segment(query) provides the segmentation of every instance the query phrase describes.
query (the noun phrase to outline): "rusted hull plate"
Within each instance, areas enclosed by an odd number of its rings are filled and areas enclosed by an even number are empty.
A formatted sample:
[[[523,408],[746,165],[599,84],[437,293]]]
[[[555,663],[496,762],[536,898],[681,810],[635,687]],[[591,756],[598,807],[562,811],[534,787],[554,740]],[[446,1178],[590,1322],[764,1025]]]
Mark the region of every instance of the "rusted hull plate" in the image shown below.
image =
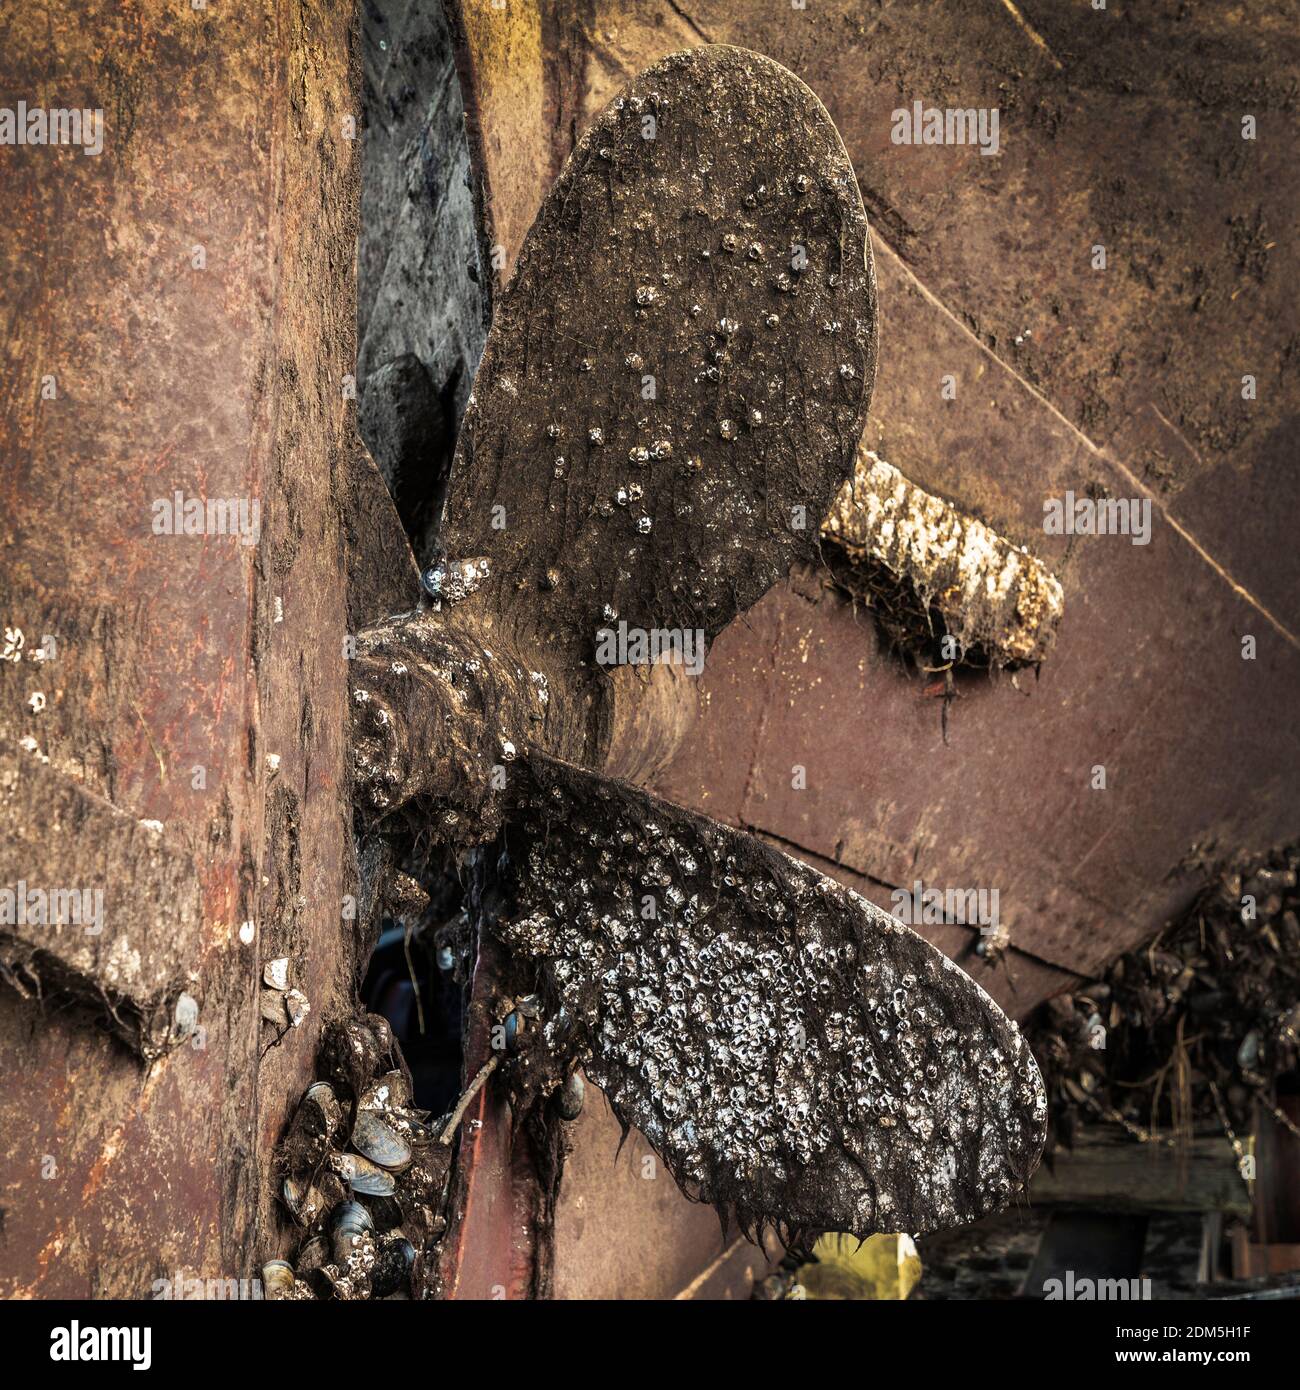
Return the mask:
[[[341,505],[352,408],[342,387],[354,360],[355,147],[342,123],[356,109],[350,5],[182,6],[151,0],[129,6],[91,1],[7,7],[0,17],[0,106],[56,100],[103,112],[103,148],[0,145],[0,271],[7,325],[0,376],[0,518],[5,550],[2,623],[26,633],[26,655],[0,681],[0,731],[7,741],[31,740],[51,771],[129,822],[159,821],[166,842],[194,860],[197,897],[169,905],[148,892],[148,856],[131,844],[114,894],[139,893],[148,943],[175,934],[148,969],[199,971],[202,1005],[195,1037],[150,1069],[56,996],[41,1004],[0,993],[4,1239],[0,1295],[152,1297],[156,1278],[249,1278],[278,1247],[270,1150],[295,1091],[311,1076],[317,1026],[352,986],[348,790],[343,753],[345,582]],[[257,993],[262,958],[288,955],[314,1013],[280,1048],[258,1022]],[[257,499],[261,536],[162,533],[179,491],[185,499]],[[81,838],[50,848],[51,863],[93,867],[98,849]],[[31,666],[26,658],[50,633],[58,656]],[[25,808],[34,825],[44,812],[39,794]]]
[[[572,1145],[556,1214],[555,1240],[558,1253],[552,1290],[556,1298],[685,1299],[748,1298],[755,1282],[765,1277],[779,1251],[773,1245],[763,1250],[733,1231],[723,1233],[713,1207],[686,1204],[670,1174],[639,1132],[631,1129],[626,1139],[600,1091],[589,1085],[584,1113],[572,1127]]]
[[[0,745],[0,819],[6,830],[0,849],[0,972],[22,992],[65,994],[106,1011],[111,1027],[122,1040],[150,1059],[189,1034],[198,1023],[201,897],[198,873],[189,858],[164,842],[161,826],[126,815],[48,767],[35,752]]]

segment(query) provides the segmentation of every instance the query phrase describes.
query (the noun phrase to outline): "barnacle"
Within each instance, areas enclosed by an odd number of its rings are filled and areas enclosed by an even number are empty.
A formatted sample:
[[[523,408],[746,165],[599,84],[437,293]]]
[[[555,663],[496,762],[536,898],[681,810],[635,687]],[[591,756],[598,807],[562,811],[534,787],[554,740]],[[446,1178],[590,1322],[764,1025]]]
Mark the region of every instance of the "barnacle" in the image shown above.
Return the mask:
[[[660,802],[634,788],[537,756],[511,840],[517,910],[496,928],[513,951],[542,962],[556,1008],[573,1021],[586,1070],[625,1121],[641,1129],[688,1193],[732,1213],[747,1230],[770,1223],[789,1239],[820,1231],[925,1231],[966,1222],[1005,1205],[1026,1183],[1042,1149],[1047,1105],[1036,1066],[1018,1030],[968,977],[924,940],[862,898],[742,833]]]

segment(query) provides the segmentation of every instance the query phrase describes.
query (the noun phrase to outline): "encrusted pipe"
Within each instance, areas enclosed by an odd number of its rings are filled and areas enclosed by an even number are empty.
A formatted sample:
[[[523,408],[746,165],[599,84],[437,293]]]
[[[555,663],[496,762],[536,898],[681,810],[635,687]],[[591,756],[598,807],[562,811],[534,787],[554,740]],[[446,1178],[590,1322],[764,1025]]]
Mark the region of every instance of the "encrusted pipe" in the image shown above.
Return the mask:
[[[1042,562],[983,523],[909,481],[899,470],[865,447],[859,447],[854,476],[846,482],[822,525],[822,536],[838,545],[852,562],[880,564],[899,581],[909,583],[924,602],[938,611],[947,629],[967,649],[980,647],[999,665],[1041,662],[1051,647],[1063,608],[1062,584]]]

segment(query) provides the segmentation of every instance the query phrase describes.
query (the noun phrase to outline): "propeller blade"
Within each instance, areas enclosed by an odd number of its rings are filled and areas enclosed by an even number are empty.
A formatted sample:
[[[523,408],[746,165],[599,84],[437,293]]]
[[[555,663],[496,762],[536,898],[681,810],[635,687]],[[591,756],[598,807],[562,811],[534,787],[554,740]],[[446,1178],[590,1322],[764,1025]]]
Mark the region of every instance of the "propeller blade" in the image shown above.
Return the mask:
[[[656,799],[624,783],[534,754],[507,843],[514,909],[495,929],[514,953],[536,959],[557,1020],[550,1041],[568,1030],[589,1078],[602,1088],[621,1120],[642,1130],[687,1193],[735,1215],[747,1230],[767,1223],[799,1232],[925,1231],[967,1223],[1004,1206],[1024,1187],[1044,1147],[1046,1103],[1037,1066],[1017,1027],[964,972],[918,935],[862,897],[746,834]]]
[[[865,216],[851,164],[826,110],[802,81],[768,58],[731,47],[705,47],[667,57],[634,79],[580,139],[527,235],[513,279],[500,298],[459,441],[439,539],[448,556],[487,558],[490,574],[472,606],[490,611],[519,648],[544,648],[571,673],[591,659],[596,630],[619,619],[644,629],[692,629],[710,639],[816,545],[819,524],[851,467],[867,413],[876,360],[876,298]]]

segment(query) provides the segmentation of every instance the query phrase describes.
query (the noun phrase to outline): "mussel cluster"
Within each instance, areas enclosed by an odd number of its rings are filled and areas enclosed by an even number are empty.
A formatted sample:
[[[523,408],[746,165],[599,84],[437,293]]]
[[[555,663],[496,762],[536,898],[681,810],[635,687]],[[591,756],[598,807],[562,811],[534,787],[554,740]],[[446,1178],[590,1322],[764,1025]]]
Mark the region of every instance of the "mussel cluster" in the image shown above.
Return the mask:
[[[263,1287],[267,1298],[359,1300],[418,1295],[425,1289],[427,1252],[446,1227],[442,1214],[452,1150],[437,1141],[441,1126],[414,1105],[411,1083],[386,1020],[376,1015],[364,1015],[328,1030],[322,1055],[326,1077],[308,1087],[288,1126],[277,1152],[282,1201],[303,1233],[294,1261],[274,1260],[263,1266]]]
[[[1184,1134],[1202,1124],[1233,1134],[1252,1130],[1257,1105],[1276,1111],[1275,1082],[1300,1064],[1300,851],[1293,846],[1234,865],[1200,896],[1186,916],[1149,945],[1117,959],[1103,978],[1048,1001],[1028,1034],[1049,1092],[1051,1135],[1048,1143],[1069,1146],[1081,1122],[1115,1122],[1143,1141],[1161,1137],[1166,1128]]]

